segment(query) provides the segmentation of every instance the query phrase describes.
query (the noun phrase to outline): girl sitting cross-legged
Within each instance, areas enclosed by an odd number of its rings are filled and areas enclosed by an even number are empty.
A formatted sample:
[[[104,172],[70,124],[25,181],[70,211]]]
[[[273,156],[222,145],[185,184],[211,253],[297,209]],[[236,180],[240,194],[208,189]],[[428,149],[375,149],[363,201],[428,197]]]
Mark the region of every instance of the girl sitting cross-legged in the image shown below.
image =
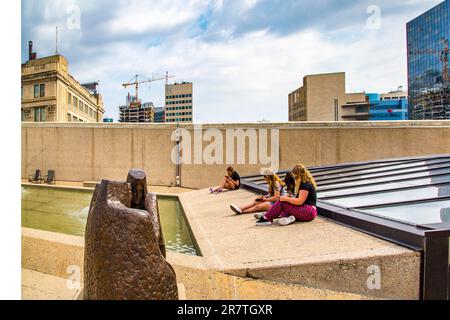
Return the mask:
[[[275,202],[279,200],[281,190],[285,183],[274,173],[268,170],[264,174],[264,179],[268,184],[268,188],[269,194],[266,196],[261,196],[257,197],[254,201],[244,206],[240,207],[232,204],[230,207],[237,215],[244,214],[260,212],[264,212],[270,209],[270,208]]]
[[[294,223],[295,221],[306,222],[313,221],[317,215],[316,201],[317,203],[317,185],[313,177],[307,169],[302,165],[296,165],[292,171],[292,173],[295,179],[295,193],[293,197],[286,196],[282,196],[256,223],[258,226],[271,225],[277,219],[279,225],[285,226]]]

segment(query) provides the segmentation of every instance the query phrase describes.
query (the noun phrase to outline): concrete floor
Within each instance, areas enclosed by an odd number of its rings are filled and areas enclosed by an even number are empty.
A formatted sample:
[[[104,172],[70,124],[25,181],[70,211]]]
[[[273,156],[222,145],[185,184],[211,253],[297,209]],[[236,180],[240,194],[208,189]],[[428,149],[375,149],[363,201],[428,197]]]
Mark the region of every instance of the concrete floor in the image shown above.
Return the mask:
[[[243,205],[252,200],[256,195],[246,190],[241,190],[211,195],[206,189],[178,195],[182,204],[203,255],[209,262],[209,266],[225,273],[238,276],[282,282],[356,293],[379,297],[396,298],[417,298],[419,294],[419,284],[420,256],[416,252],[345,227],[319,217],[315,221],[308,223],[296,223],[287,227],[273,226],[257,227],[253,215],[236,216],[229,208],[230,204]],[[379,267],[381,271],[382,290],[369,290],[367,283],[371,266]]]
[[[309,299],[313,298],[360,299],[369,298],[419,299],[420,255],[416,252],[345,227],[320,217],[309,223],[298,223],[285,227],[275,226],[257,227],[252,215],[237,216],[229,209],[230,204],[242,205],[252,200],[256,195],[246,190],[241,190],[214,195],[210,195],[207,190],[176,190],[195,238],[202,253],[202,257],[188,257],[180,255],[170,261],[177,269],[177,275],[190,291],[188,296],[197,298],[205,297],[222,299],[231,296],[230,282],[235,284],[235,291],[239,293],[239,297],[266,299],[272,297],[271,290],[278,287],[280,295],[276,298],[289,297],[295,299],[304,298]],[[73,299],[76,293],[66,291],[66,280],[49,274],[56,274],[45,270],[46,274],[30,270],[36,268],[23,265],[22,293],[23,299]],[[60,252],[64,257],[64,262],[81,265],[83,256],[77,253],[83,250],[82,241],[73,256],[64,250]],[[372,276],[371,270],[378,270],[380,283],[379,288],[371,288],[368,284]],[[177,194],[173,188],[156,188],[150,191]],[[47,263],[39,262],[39,268]],[[33,245],[43,242],[32,241]],[[30,254],[37,251],[31,249]],[[75,262],[71,261],[74,256]]]
[[[80,289],[69,289],[67,285],[67,279],[62,278],[27,269],[22,268],[22,282],[21,286],[22,292],[22,300],[75,300],[81,289],[81,284],[75,282],[70,284],[75,284]]]

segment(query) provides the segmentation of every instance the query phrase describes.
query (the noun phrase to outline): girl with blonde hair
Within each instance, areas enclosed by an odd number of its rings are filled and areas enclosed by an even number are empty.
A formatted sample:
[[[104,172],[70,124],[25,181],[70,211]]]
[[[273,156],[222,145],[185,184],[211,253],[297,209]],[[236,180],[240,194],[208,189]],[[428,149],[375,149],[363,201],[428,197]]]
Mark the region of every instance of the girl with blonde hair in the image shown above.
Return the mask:
[[[276,174],[271,171],[267,170],[264,174],[264,178],[268,185],[268,192],[269,192],[267,196],[260,196],[256,198],[253,202],[242,207],[239,207],[235,205],[230,205],[231,210],[235,212],[237,215],[244,214],[262,212],[269,210],[272,205],[276,203],[279,199],[281,190],[285,183]]]
[[[300,164],[294,167],[292,174],[295,180],[295,192],[293,196],[282,196],[257,222],[257,226],[269,225],[273,224],[274,220],[280,218],[277,224],[284,226],[294,223],[295,221],[306,222],[313,221],[317,215],[316,201],[317,203],[317,185],[311,173],[306,169],[304,165]]]

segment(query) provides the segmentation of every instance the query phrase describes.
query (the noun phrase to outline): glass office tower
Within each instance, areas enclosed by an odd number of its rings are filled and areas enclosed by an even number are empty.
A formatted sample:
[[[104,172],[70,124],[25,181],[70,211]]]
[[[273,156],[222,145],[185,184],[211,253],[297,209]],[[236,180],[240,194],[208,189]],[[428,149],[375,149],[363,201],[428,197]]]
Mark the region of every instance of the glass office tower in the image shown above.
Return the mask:
[[[414,120],[439,119],[450,119],[449,79],[448,58],[448,50],[450,31],[450,0],[446,0],[440,4],[418,17],[407,24],[408,75],[409,107],[409,119]]]

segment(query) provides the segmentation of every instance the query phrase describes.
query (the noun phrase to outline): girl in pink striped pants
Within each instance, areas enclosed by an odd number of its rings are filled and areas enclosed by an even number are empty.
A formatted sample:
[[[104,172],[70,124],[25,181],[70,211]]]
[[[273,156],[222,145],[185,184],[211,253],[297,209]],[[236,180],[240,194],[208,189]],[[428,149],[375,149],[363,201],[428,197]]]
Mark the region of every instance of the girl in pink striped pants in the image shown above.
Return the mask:
[[[307,169],[302,165],[296,165],[292,172],[296,182],[295,192],[295,196],[291,197],[282,196],[256,223],[258,226],[271,225],[275,219],[279,219],[278,224],[285,226],[295,222],[295,221],[306,222],[313,221],[317,216],[317,210],[316,206],[317,198],[317,192],[316,194],[317,185],[314,179]]]
[[[272,222],[274,220],[278,218],[288,218],[291,216],[295,217],[295,221],[305,222],[309,222],[314,220],[317,216],[317,208],[314,206],[305,204],[301,206],[296,205],[286,202],[278,201],[272,206],[268,212],[264,215],[265,219]]]

